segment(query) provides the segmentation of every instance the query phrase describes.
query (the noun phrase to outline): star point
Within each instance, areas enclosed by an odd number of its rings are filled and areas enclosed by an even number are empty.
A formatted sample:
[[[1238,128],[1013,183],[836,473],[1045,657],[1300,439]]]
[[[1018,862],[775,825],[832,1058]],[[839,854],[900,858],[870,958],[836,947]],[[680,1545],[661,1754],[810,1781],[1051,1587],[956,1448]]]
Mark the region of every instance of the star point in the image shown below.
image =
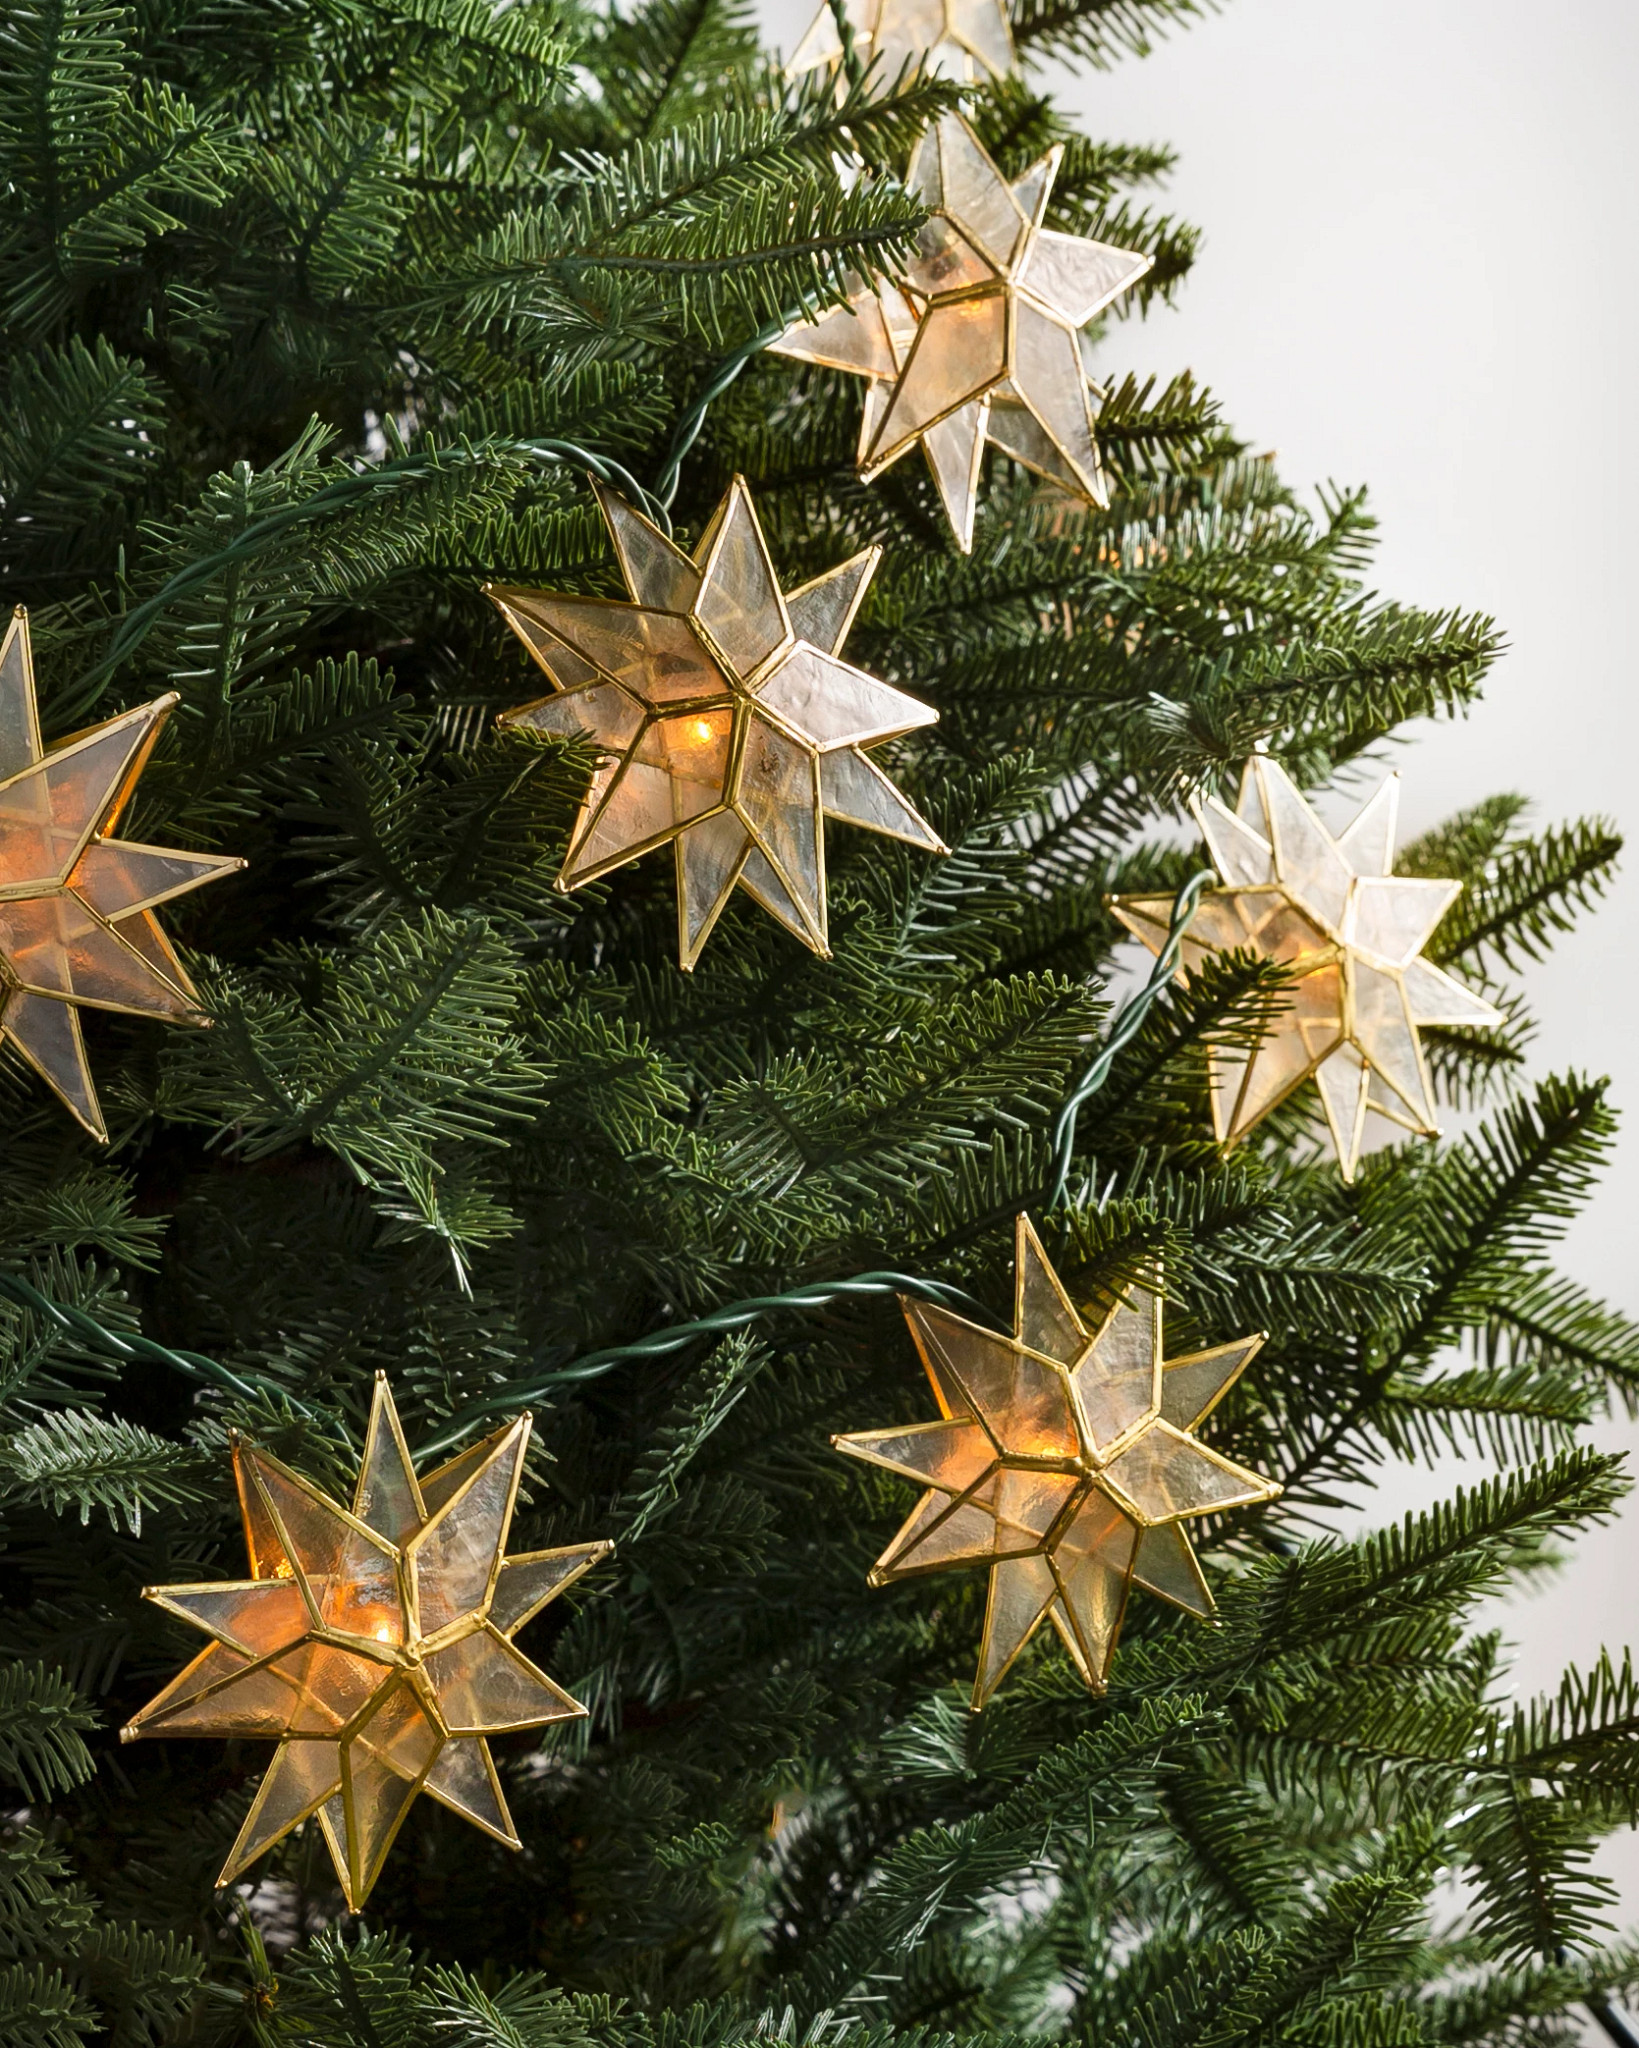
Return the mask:
[[[984,76],[1000,78],[1013,69],[1016,61],[1010,23],[1002,0],[844,0],[860,60],[877,65],[882,80],[892,80],[907,63],[923,59],[930,72],[971,82]],[[835,17],[829,5],[822,5],[786,69],[789,77],[839,65],[844,52]]]
[[[1307,1080],[1314,1079],[1344,1182],[1356,1174],[1370,1112],[1426,1137],[1439,1133],[1418,1026],[1495,1027],[1503,1014],[1421,955],[1462,883],[1393,874],[1399,777],[1390,774],[1343,833],[1334,838],[1277,762],[1260,753],[1248,760],[1234,811],[1214,798],[1192,806],[1223,886],[1205,893],[1185,933],[1178,978],[1185,978],[1215,952],[1246,948],[1285,964],[1293,977],[1282,1007],[1271,1011],[1256,1047],[1210,1049],[1209,1076],[1215,1136],[1225,1148],[1236,1143]],[[1157,954],[1167,940],[1173,898],[1111,898],[1116,917]]]
[[[692,969],[735,888],[740,887],[813,951],[829,956],[823,821],[826,815],[940,854],[946,850],[934,831],[870,757],[867,749],[936,721],[932,708],[842,659],[840,651],[881,554],[872,547],[788,594],[780,586],[747,484],[736,476],[691,557],[615,493],[599,486],[598,499],[633,602],[576,597],[491,585],[485,591],[554,686],[553,694],[502,714],[501,725],[591,738],[605,752],[583,801],[556,886],[568,892],[666,844],[676,846],[680,965]]]
[[[1104,393],[1087,377],[1079,330],[1148,272],[1152,257],[1045,228],[1045,215],[1063,151],[1058,145],[1014,181],[1005,179],[964,118],[951,113],[932,125],[918,144],[905,180],[931,210],[915,255],[895,285],[859,288],[847,306],[787,329],[772,351],[868,379],[858,456],[859,473],[869,481],[921,443],[959,549],[971,551],[983,452],[987,442],[1069,492],[1104,507],[1110,496],[1094,429]]]
[[[972,1704],[982,1708],[1043,1622],[1051,1622],[1088,1687],[1100,1692],[1107,1680],[1129,1591],[1134,1584],[1205,1619],[1214,1607],[1183,1524],[1194,1517],[1273,1499],[1281,1488],[1197,1440],[1193,1432],[1229,1390],[1264,1342],[1261,1334],[1168,1361],[1163,1354],[1161,1296],[1147,1287],[1133,1289],[1091,1328],[1068,1298],[1027,1216],[1016,1221],[1013,1331],[1001,1336],[933,1304],[901,1299],[942,1417],[935,1422],[832,1437],[838,1451],[921,1484],[924,1494],[868,1575],[874,1586],[959,1566],[988,1566],[991,1574]]]
[[[179,695],[175,691],[46,747],[40,732],[27,615],[19,606],[0,641],[0,1036],[15,1048],[94,1138],[106,1143],[107,1135],[87,1059],[77,1011],[84,1006],[205,1026],[196,991],[153,913],[159,905],[244,867],[243,860],[119,840],[113,834]]]
[[[528,1621],[613,1548],[605,1541],[508,1556],[505,1547],[531,1428],[527,1414],[418,1479],[384,1375],[378,1375],[353,1504],[345,1509],[297,1472],[234,1435],[231,1450],[252,1577],[247,1581],[146,1588],[143,1596],[211,1636],[211,1643],[121,1731],[121,1739],[215,1735],[275,1739],[279,1746],[217,1882],[226,1886],[299,1824],[316,1814],[350,1910],[362,1908],[416,1795],[423,1791],[502,1843],[519,1847],[486,1738],[582,1715],[586,1710],[516,1648],[512,1639]]]

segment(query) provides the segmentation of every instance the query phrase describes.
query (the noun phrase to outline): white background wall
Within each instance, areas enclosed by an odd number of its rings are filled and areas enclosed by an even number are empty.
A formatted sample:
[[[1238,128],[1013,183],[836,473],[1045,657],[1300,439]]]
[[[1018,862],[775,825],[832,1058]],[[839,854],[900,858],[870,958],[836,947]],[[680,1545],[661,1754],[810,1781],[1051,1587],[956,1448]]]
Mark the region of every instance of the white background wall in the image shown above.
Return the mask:
[[[1420,729],[1399,753],[1406,835],[1482,795],[1508,788],[1535,798],[1538,823],[1598,812],[1639,834],[1639,722],[1630,639],[1639,526],[1634,340],[1639,324],[1639,12],[1617,0],[1565,0],[1551,9],[1512,0],[1234,0],[1227,10],[1171,37],[1147,60],[1058,82],[1086,131],[1113,140],[1169,143],[1182,154],[1165,203],[1205,229],[1204,251],[1176,310],[1120,326],[1107,350],[1111,369],[1169,374],[1187,366],[1218,393],[1240,432],[1275,451],[1289,483],[1368,482],[1384,534],[1374,582],[1404,601],[1494,613],[1510,641],[1480,709],[1460,725]],[[1562,1268],[1630,1314],[1639,1315],[1634,1216],[1639,1200],[1639,846],[1603,909],[1526,977],[1540,1026],[1533,1066],[1610,1074],[1631,1126],[1615,1167],[1563,1250]],[[1616,1526],[1588,1535],[1553,1586],[1504,1610],[1521,1694],[1553,1685],[1562,1666],[1639,1640],[1639,1501]],[[1377,1523],[1436,1493],[1428,1474],[1389,1474],[1358,1520]],[[1623,1884],[1625,1918],[1639,1918],[1639,1838],[1627,1835],[1604,1850],[1600,1865]],[[763,0],[770,40],[790,49],[812,0]],[[1597,1432],[1609,1446],[1639,1450],[1639,1429],[1617,1420]]]

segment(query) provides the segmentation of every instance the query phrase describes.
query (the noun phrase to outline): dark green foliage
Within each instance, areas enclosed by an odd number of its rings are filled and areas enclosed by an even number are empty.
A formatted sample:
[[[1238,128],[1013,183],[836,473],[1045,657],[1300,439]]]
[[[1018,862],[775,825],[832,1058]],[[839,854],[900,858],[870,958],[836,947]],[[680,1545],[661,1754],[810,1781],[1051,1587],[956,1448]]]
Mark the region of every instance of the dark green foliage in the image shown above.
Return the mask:
[[[1466,711],[1500,642],[1488,621],[1368,594],[1373,519],[1358,491],[1301,503],[1190,376],[1159,388],[1129,320],[1100,422],[1114,502],[1077,509],[993,456],[972,556],[953,554],[919,463],[857,482],[858,384],[755,354],[711,407],[672,511],[692,542],[732,473],[748,475],[788,587],[875,541],[886,554],[849,654],[938,705],[942,722],[887,755],[952,849],[940,860],[838,826],[828,842],[833,960],[813,959],[741,897],[689,978],[676,971],[670,860],[650,857],[571,899],[551,887],[593,754],[491,727],[541,684],[478,592],[485,577],[617,594],[582,456],[657,483],[711,380],[766,327],[894,264],[922,220],[895,173],[955,87],[921,75],[785,87],[730,0],[664,0],[593,14],[556,0],[21,0],[0,25],[0,583],[31,610],[47,738],[172,688],[182,701],[132,812],[130,836],[243,853],[249,871],[168,911],[216,1023],[206,1034],[93,1015],[87,1029],[114,1147],[94,1154],[18,1059],[0,1058],[0,1797],[0,2036],[30,2048],[194,2042],[330,2048],[944,2048],[1045,2037],[1123,2048],[1569,2043],[1572,2008],[1639,1988],[1589,1850],[1639,1809],[1639,1689],[1594,1647],[1553,1699],[1514,1706],[1479,1604],[1613,1511],[1625,1481],[1578,1433],[1614,1403],[1639,1407],[1639,1331],[1552,1269],[1553,1239],[1590,1192],[1615,1130],[1599,1082],[1529,1076],[1530,1020],[1508,975],[1593,903],[1618,849],[1600,823],[1526,833],[1520,798],[1492,798],[1402,851],[1400,869],[1466,883],[1431,952],[1507,1008],[1496,1032],[1427,1031],[1429,1064],[1465,1135],[1384,1150],[1344,1189],[1301,1093],[1228,1158],[1209,1143],[1204,1048],[1250,1042],[1287,980],[1236,955],[1161,994],[1080,1114],[1063,1205],[1051,1130],[1109,1030],[1119,940],[1108,892],[1177,889],[1198,864],[1180,809],[1262,743],[1316,788],[1410,719]],[[347,1919],[311,1828],[225,1895],[212,1890],[266,1752],[221,1742],[117,1746],[115,1731],[196,1646],[140,1590],[244,1570],[225,1449],[235,1427],[344,1493],[378,1369],[423,1445],[535,1386],[537,1444],[511,1547],[615,1537],[617,1554],[532,1627],[527,1646],[590,1706],[587,1720],[498,1744],[521,1856],[419,1803],[361,1922]],[[1030,1209],[1078,1300],[1100,1302],[1164,1259],[1173,1352],[1262,1328],[1269,1340],[1208,1433],[1286,1488],[1281,1504],[1202,1528],[1216,1627],[1135,1597],[1108,1696],[1094,1700],[1043,1638],[981,1718],[966,1710],[983,1577],[865,1586],[910,1489],[834,1457],[829,1435],[933,1412],[892,1302],[849,1296],[583,1376],[575,1361],[752,1296],[884,1269],[959,1286],[1005,1317],[1017,1210]],[[1168,152],[1074,135],[1035,86],[1014,81],[966,101],[1007,170],[1064,143],[1053,222],[1155,255],[1136,313],[1188,272],[1194,230],[1139,203]],[[1105,65],[1201,11],[1187,0],[1020,0],[1020,45]],[[1316,1532],[1390,1462],[1455,1450],[1481,1461],[1453,1499],[1352,1544]]]

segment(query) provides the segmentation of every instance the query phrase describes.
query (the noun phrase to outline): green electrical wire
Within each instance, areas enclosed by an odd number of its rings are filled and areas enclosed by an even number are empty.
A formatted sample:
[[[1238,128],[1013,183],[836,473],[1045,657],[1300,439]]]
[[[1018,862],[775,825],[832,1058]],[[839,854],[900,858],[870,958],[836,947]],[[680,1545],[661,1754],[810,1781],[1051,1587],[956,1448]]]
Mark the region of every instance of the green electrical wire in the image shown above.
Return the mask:
[[[1213,869],[1205,869],[1192,876],[1176,898],[1167,938],[1157,956],[1147,982],[1122,1010],[1104,1045],[1060,1110],[1053,1129],[1055,1178],[1048,1208],[1057,1208],[1065,1197],[1074,1154],[1078,1116],[1084,1105],[1106,1083],[1116,1058],[1137,1034],[1155,1002],[1176,971],[1185,934],[1203,892],[1218,879]]]
[[[704,1337],[726,1334],[782,1312],[821,1309],[840,1302],[907,1293],[986,1322],[989,1313],[963,1290],[944,1282],[886,1270],[735,1301],[692,1321],[664,1327],[624,1344],[601,1348],[530,1379],[514,1381],[458,1411],[425,1450],[428,1455],[450,1449],[477,1424],[493,1416],[513,1412],[557,1389],[601,1378],[624,1364],[671,1355]],[[334,1436],[345,1437],[340,1425],[268,1380],[237,1372],[201,1354],[174,1350],[145,1337],[113,1333],[84,1310],[55,1303],[18,1275],[0,1273],[0,1295],[47,1318],[94,1349],[119,1359],[142,1358],[163,1364],[195,1382],[250,1399],[272,1399]],[[1057,1176],[1050,1208],[1062,1201],[1072,1163],[1079,1112],[1107,1080],[1117,1055],[1133,1038],[1176,968],[1184,933],[1202,893],[1216,878],[1210,869],[1193,875],[1176,900],[1168,936],[1144,987],[1128,1002],[1099,1054],[1060,1109],[1053,1131]]]
[[[270,1399],[345,1442],[345,1435],[334,1419],[308,1406],[279,1385],[254,1375],[243,1375],[200,1353],[174,1350],[142,1335],[115,1333],[83,1309],[51,1300],[18,1274],[0,1273],[0,1295],[39,1315],[85,1344],[87,1348],[118,1360],[143,1359],[164,1365],[198,1384],[213,1386],[247,1399]]]

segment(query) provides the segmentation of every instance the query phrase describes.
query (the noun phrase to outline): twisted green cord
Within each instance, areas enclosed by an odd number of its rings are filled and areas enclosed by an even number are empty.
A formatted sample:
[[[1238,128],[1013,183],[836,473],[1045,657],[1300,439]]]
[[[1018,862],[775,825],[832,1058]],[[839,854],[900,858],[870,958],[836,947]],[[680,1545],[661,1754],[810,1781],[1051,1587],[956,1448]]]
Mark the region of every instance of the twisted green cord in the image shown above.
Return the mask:
[[[753,1297],[723,1306],[698,1319],[665,1327],[625,1344],[600,1348],[545,1374],[510,1383],[457,1412],[425,1451],[434,1453],[450,1449],[483,1419],[515,1411],[558,1388],[603,1377],[623,1364],[671,1355],[703,1337],[725,1334],[786,1310],[820,1309],[837,1302],[906,1293],[987,1321],[984,1307],[950,1283],[882,1270],[841,1280],[815,1282],[777,1294]],[[0,1295],[51,1320],[95,1349],[118,1358],[143,1358],[165,1365],[201,1385],[210,1385],[247,1399],[274,1399],[332,1435],[343,1435],[339,1425],[271,1382],[239,1373],[201,1354],[173,1350],[145,1337],[116,1335],[83,1310],[55,1303],[17,1275],[0,1273]],[[1203,890],[1217,878],[1208,869],[1193,876],[1177,898],[1167,940],[1144,987],[1129,1001],[1097,1057],[1064,1104],[1053,1127],[1057,1178],[1050,1207],[1062,1201],[1072,1161],[1079,1111],[1106,1082],[1118,1053],[1131,1041],[1176,968],[1184,933]]]
[[[258,1376],[245,1376],[200,1353],[175,1350],[139,1334],[118,1334],[78,1307],[56,1303],[16,1274],[0,1273],[0,1295],[35,1313],[86,1344],[87,1348],[122,1361],[141,1358],[166,1366],[198,1384],[211,1385],[248,1399],[271,1399],[345,1442],[345,1436],[333,1420],[308,1406],[277,1385]]]
[[[1203,891],[1217,880],[1214,870],[1205,869],[1192,876],[1176,898],[1166,940],[1156,957],[1148,980],[1123,1009],[1100,1052],[1061,1108],[1053,1129],[1056,1175],[1048,1208],[1056,1208],[1064,1201],[1074,1154],[1077,1124],[1081,1109],[1106,1082],[1115,1060],[1141,1029],[1151,1007],[1176,971],[1184,937]]]

